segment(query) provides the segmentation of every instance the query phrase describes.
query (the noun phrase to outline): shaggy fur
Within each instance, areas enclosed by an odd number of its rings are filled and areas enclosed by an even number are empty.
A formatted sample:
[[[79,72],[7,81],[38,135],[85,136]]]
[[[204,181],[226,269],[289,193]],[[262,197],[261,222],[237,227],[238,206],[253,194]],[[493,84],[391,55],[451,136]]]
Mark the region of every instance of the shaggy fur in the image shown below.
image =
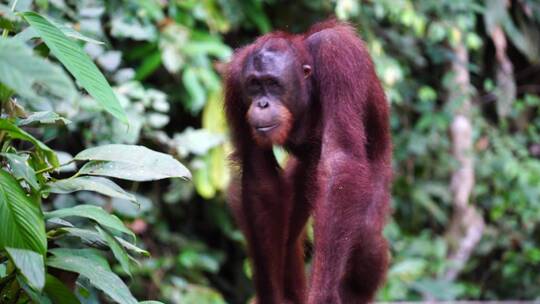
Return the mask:
[[[389,257],[386,242],[382,234],[388,207],[391,172],[391,140],[389,130],[388,105],[368,52],[352,27],[343,23],[331,20],[314,25],[306,34],[293,35],[280,32],[264,35],[251,44],[236,51],[226,70],[226,88],[225,107],[235,149],[234,159],[239,170],[231,189],[230,204],[237,220],[248,241],[248,248],[253,264],[255,286],[258,304],[307,303],[312,304],[365,303],[371,301],[384,279]],[[284,104],[290,113],[282,115],[288,125],[287,130],[279,132],[279,141],[292,155],[285,170],[280,169],[268,144],[261,144],[246,118],[250,104],[245,95],[244,71],[247,61],[264,47],[279,51],[283,47],[294,52],[290,83],[295,86],[296,95]],[[304,228],[310,214],[314,216],[315,249],[309,288],[305,279],[303,250]],[[304,75],[301,66],[310,66],[310,76]]]

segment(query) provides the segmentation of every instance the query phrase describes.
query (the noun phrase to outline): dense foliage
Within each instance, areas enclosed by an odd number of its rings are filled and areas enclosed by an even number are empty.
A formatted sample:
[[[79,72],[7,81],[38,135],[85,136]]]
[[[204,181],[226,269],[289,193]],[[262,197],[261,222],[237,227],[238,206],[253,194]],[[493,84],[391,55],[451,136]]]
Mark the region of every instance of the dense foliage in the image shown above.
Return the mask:
[[[395,180],[393,190],[393,213],[385,232],[391,243],[392,261],[386,286],[379,293],[380,300],[463,299],[540,299],[540,104],[540,3],[535,0],[377,0],[372,1],[186,0],[174,1],[140,0],[107,1],[91,0],[14,0],[0,4],[0,110],[0,303],[40,302],[64,296],[74,303],[126,302],[149,299],[172,303],[245,303],[253,295],[244,241],[234,223],[225,202],[229,174],[226,157],[230,149],[222,111],[220,67],[234,49],[273,29],[302,32],[313,23],[331,16],[352,22],[367,43],[392,106]],[[454,210],[451,180],[457,165],[448,131],[457,108],[465,102],[458,95],[471,101],[468,115],[472,124],[475,183],[469,203],[476,207],[486,225],[455,280],[444,276],[452,264],[448,258],[453,242],[448,232]],[[458,88],[451,65],[457,59],[455,48],[463,43],[469,56],[470,88],[462,95],[453,94]],[[176,178],[153,182],[144,181],[189,175],[168,153],[181,161],[192,172],[192,183]],[[308,228],[308,249],[314,239]]]

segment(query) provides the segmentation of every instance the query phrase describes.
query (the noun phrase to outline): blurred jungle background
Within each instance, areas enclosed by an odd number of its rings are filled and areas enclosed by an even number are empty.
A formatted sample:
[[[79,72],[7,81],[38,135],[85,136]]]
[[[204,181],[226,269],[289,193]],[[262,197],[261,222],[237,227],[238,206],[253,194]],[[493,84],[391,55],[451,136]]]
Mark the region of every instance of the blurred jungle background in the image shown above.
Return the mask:
[[[28,131],[66,158],[90,147],[112,143],[142,145],[174,156],[192,172],[192,180],[172,179],[152,182],[116,181],[131,195],[136,196],[139,206],[88,191],[43,198],[43,210],[51,211],[84,203],[99,205],[120,218],[137,236],[137,245],[151,253],[131,265],[130,276],[109,251],[100,251],[138,300],[158,300],[168,303],[246,303],[254,295],[244,241],[226,205],[226,191],[230,176],[226,160],[231,148],[223,115],[222,78],[217,70],[232,56],[233,50],[274,29],[303,33],[312,24],[332,16],[352,23],[368,46],[392,108],[391,123],[394,147],[393,213],[384,232],[390,241],[392,259],[387,282],[377,297],[380,301],[477,299],[482,300],[515,299],[540,300],[540,2],[536,0],[304,0],[126,0],[122,1],[74,0],[19,0],[12,11],[13,1],[1,1],[0,26],[12,37],[28,26],[18,12],[32,10],[52,21],[70,35],[82,47],[109,81],[129,121],[129,127],[105,112],[103,107],[81,89],[69,100],[65,95],[30,97],[18,91],[4,106],[3,118],[24,108],[27,113],[53,111],[59,115],[46,127],[35,126]],[[111,299],[89,284],[77,281],[79,303],[106,303]],[[34,56],[46,56],[52,65],[59,61],[37,37],[24,43]],[[21,70],[31,64],[5,46],[0,48],[0,60],[21,60]],[[8,86],[14,68],[4,68],[0,65],[0,82]],[[310,257],[313,237],[308,226],[307,253]],[[0,279],[8,276],[10,266],[0,265]],[[1,165],[7,168],[8,157],[0,158]]]

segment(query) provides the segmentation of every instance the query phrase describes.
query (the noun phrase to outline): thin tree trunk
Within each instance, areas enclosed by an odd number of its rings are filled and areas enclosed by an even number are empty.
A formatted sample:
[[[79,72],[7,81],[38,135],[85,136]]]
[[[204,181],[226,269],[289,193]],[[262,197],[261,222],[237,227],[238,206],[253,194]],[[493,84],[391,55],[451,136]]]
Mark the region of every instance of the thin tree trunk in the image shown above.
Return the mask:
[[[446,235],[450,245],[448,257],[449,261],[447,269],[443,276],[444,279],[452,281],[458,276],[481,238],[484,228],[484,222],[482,217],[470,201],[472,191],[475,183],[474,172],[473,140],[472,135],[473,131],[470,118],[472,105],[470,100],[471,90],[470,78],[468,68],[468,53],[464,44],[460,42],[455,45],[453,50],[456,57],[452,63],[451,68],[454,75],[454,87],[450,89],[448,102],[456,103],[454,115],[450,128],[450,133],[452,144],[452,154],[459,164],[453,174],[450,185],[453,198],[453,214]]]

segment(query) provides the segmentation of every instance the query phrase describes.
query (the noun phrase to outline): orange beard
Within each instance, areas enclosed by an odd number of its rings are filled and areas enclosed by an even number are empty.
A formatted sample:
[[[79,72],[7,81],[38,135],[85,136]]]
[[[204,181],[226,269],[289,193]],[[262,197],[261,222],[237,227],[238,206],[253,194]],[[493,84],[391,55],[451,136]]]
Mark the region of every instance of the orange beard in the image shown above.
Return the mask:
[[[288,137],[290,131],[292,127],[292,121],[293,119],[292,114],[287,108],[283,106],[279,106],[279,125],[275,128],[267,132],[260,132],[253,128],[252,128],[251,132],[254,139],[257,144],[262,147],[270,147],[273,145],[284,145]]]

